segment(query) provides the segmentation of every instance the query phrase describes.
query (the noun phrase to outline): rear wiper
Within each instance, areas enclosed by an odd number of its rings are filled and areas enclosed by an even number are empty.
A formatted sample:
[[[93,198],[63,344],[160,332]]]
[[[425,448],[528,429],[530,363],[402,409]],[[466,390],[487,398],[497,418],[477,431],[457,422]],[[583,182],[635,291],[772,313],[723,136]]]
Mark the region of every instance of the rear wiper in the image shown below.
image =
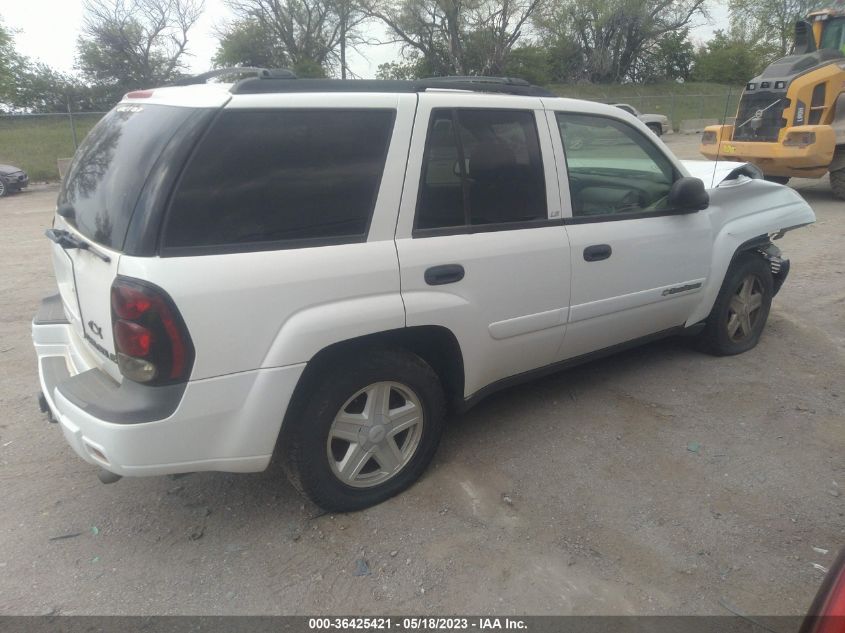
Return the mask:
[[[49,239],[65,249],[75,248],[81,250],[86,250],[103,261],[107,263],[111,261],[110,257],[96,249],[88,242],[75,236],[68,231],[61,229],[50,228],[45,230],[45,234]]]

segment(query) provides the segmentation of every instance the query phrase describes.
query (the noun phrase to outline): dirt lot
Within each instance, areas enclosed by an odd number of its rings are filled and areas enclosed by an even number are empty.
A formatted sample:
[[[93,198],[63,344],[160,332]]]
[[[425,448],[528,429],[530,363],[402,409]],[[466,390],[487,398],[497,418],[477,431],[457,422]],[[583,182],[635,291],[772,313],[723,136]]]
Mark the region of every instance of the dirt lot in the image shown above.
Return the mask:
[[[725,614],[724,602],[753,614],[799,614],[805,611],[822,577],[811,563],[828,564],[845,540],[845,263],[845,204],[835,201],[826,182],[794,181],[818,214],[816,226],[789,234],[780,244],[794,264],[791,276],[775,303],[768,328],[758,349],[736,358],[716,359],[694,352],[685,342],[665,341],[492,396],[450,427],[433,467],[412,490],[378,507],[351,515],[323,515],[299,498],[278,470],[252,475],[209,474],[129,480],[105,487],[37,411],[35,358],[29,340],[29,322],[40,298],[55,291],[43,230],[49,223],[56,190],[45,186],[0,201],[0,378],[0,508],[0,614],[265,614],[316,613]],[[695,137],[674,137],[669,142],[681,156],[695,157]],[[367,561],[370,575],[354,576],[358,558]]]

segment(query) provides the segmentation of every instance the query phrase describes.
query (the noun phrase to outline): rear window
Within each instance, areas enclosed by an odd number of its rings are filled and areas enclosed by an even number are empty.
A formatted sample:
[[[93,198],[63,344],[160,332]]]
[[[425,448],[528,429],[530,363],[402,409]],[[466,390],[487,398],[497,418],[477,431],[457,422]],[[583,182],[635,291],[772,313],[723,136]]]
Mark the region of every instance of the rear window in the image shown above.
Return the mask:
[[[174,195],[165,229],[164,250],[189,249],[193,252],[245,251],[364,241],[378,192],[394,120],[394,110],[303,110],[286,109],[269,111],[253,110],[225,110],[207,132],[188,165]]]
[[[138,197],[153,166],[171,137],[197,111],[190,108],[156,105],[121,104],[108,113],[88,134],[78,149],[63,184],[58,201],[58,206],[71,205],[73,213],[67,218],[83,235],[104,246],[118,250],[123,248],[128,226]]]

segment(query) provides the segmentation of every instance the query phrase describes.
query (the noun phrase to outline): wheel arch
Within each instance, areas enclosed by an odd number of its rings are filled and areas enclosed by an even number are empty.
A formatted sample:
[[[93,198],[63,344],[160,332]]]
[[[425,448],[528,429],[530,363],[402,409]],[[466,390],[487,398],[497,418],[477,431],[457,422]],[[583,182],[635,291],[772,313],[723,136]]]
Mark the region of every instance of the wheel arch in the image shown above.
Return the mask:
[[[766,248],[772,243],[769,233],[763,233],[744,240],[726,233],[721,243],[714,247],[714,260],[711,266],[711,274],[699,305],[685,325],[689,327],[706,319],[710,313],[727,275],[738,258],[747,253],[753,253]],[[730,252],[730,257],[721,257],[721,253],[726,255]],[[760,252],[760,258],[765,257]]]
[[[407,327],[373,333],[333,343],[319,350],[308,362],[295,388],[282,425],[282,433],[290,416],[298,415],[308,395],[312,391],[325,368],[351,355],[358,354],[370,349],[393,349],[404,350],[417,355],[430,365],[440,380],[450,409],[455,410],[462,404],[464,392],[464,375],[463,355],[458,340],[450,330],[442,326],[427,325]]]

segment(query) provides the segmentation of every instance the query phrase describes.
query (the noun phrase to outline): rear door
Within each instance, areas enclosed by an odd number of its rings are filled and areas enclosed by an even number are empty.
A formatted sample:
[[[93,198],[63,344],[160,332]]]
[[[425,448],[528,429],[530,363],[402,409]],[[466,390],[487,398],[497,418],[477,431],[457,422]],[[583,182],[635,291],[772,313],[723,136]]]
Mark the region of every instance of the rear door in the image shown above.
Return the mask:
[[[505,98],[478,94],[422,93],[419,98],[396,238],[400,264],[402,294],[409,326],[438,325],[448,328],[458,338],[465,364],[465,396],[497,380],[551,363],[564,334],[569,294],[569,245],[562,221],[558,185],[549,131],[539,99],[512,96]]]
[[[56,277],[66,313],[76,333],[85,343],[95,364],[115,378],[119,378],[111,326],[110,287],[116,275],[131,219],[142,191],[164,149],[175,133],[197,114],[197,109],[157,104],[121,103],[104,117],[91,131],[77,151],[60,192],[54,226],[54,237],[67,234],[68,238],[51,244]],[[88,244],[88,248],[74,247],[74,242]]]

